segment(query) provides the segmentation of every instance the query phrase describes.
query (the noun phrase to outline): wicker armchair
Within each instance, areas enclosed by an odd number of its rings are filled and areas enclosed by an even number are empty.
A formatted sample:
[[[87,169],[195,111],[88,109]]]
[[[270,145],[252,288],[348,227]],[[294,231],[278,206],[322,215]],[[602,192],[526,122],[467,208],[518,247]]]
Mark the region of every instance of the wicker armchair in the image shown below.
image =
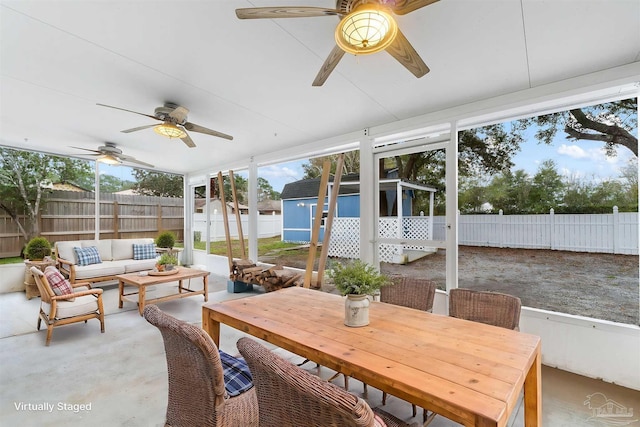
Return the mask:
[[[90,283],[80,282],[70,284],[73,289],[74,294],[56,295],[52,289],[45,275],[41,270],[34,266],[29,269],[33,276],[41,296],[41,301],[37,329],[40,330],[42,321],[47,325],[46,346],[50,344],[54,327],[85,321],[95,318],[100,320],[102,334],[105,330],[103,302],[102,297],[103,289],[92,289]]]
[[[479,291],[458,288],[450,290],[449,295],[449,316],[515,330],[519,330],[519,323],[521,308],[521,300],[517,297],[510,295],[495,292]]]
[[[258,426],[258,407],[254,387],[235,397],[226,397],[223,369],[217,347],[209,336],[199,327],[177,319],[163,312],[156,305],[146,305],[143,314],[146,320],[160,330],[164,341],[168,371],[168,401],[165,427],[206,427],[247,427]]]
[[[259,427],[298,427],[302,425],[306,427],[340,427],[359,426],[374,427],[378,426],[399,427],[413,427],[383,411],[372,410],[364,400],[344,390],[309,373],[281,358],[251,338],[245,337],[238,340],[237,347],[246,360],[253,375],[259,405]]]
[[[435,295],[436,283],[430,280],[416,277],[398,276],[391,276],[392,285],[382,287],[380,291],[380,301],[383,302],[415,309],[430,312],[432,312]],[[425,409],[422,417],[426,422],[433,418],[433,413],[430,417]],[[382,404],[386,404],[387,393],[383,391]],[[415,418],[416,415],[416,405],[412,405],[412,413]]]

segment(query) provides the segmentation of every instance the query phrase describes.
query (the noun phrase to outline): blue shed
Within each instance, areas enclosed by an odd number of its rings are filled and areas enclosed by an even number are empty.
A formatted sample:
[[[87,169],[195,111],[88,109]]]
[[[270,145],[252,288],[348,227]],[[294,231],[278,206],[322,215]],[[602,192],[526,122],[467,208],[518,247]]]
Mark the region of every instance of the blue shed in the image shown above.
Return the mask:
[[[294,242],[307,243],[311,241],[311,236],[316,213],[318,206],[318,195],[320,183],[320,178],[313,178],[296,181],[285,185],[281,194],[282,204],[282,219],[283,223],[282,240],[288,242]],[[360,217],[359,175],[347,175],[342,178],[334,216],[339,217]],[[413,189],[404,189],[404,193],[408,196],[402,198],[402,212],[412,213]],[[323,241],[324,235],[324,219],[327,215],[328,209],[328,197],[322,202],[323,216],[323,222],[320,229],[319,241]],[[397,194],[396,185],[392,189],[384,190],[390,203],[387,205],[392,206]],[[328,186],[332,187],[332,177]],[[327,194],[331,193],[330,189]]]

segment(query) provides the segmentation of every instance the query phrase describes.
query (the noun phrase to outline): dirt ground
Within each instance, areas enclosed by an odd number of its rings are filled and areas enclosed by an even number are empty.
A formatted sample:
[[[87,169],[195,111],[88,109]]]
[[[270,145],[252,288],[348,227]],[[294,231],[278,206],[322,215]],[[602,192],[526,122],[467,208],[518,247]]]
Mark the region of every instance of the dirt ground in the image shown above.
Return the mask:
[[[461,246],[459,250],[459,287],[502,292],[519,296],[526,306],[636,325],[640,324],[639,256],[600,254],[545,250],[509,249]],[[430,255],[405,265],[383,264],[381,268],[383,272],[391,274],[420,275],[436,281],[442,290],[445,286],[445,250],[439,250],[436,254]],[[290,255],[286,252],[274,257],[268,257],[271,262],[305,269],[306,257]]]

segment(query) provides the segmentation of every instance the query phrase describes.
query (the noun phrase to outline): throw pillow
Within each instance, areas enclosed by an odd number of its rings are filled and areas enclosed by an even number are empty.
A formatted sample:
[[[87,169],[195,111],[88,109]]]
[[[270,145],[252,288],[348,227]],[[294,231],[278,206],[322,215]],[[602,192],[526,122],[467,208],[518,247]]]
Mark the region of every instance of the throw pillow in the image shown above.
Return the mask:
[[[67,279],[53,266],[49,266],[45,268],[44,274],[49,284],[55,295],[69,295],[74,293],[73,288]],[[69,298],[68,301],[74,301],[76,298]]]
[[[149,244],[133,244],[133,248],[134,260],[141,260],[152,259],[157,256],[156,250],[155,243],[151,243]]]
[[[252,378],[251,374],[245,360],[242,358],[236,358],[220,350],[219,351],[220,359],[222,363],[225,387],[227,394],[231,397],[237,396],[253,387]]]
[[[76,255],[78,261],[78,265],[83,266],[94,264],[98,264],[102,262],[97,248],[98,247],[92,246],[84,248],[74,247],[74,251]]]

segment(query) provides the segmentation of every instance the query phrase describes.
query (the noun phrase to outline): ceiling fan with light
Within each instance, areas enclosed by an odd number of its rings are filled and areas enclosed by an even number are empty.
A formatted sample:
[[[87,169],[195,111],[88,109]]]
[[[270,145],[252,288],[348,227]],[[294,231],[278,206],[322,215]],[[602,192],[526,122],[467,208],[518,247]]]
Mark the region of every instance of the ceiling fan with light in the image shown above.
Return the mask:
[[[106,142],[104,146],[100,146],[97,150],[88,149],[80,147],[70,147],[77,149],[92,152],[92,156],[97,156],[96,161],[112,165],[118,165],[123,163],[131,163],[153,168],[154,166],[148,163],[138,160],[133,157],[125,155],[122,152],[114,143]]]
[[[153,127],[155,132],[169,138],[180,138],[188,147],[192,148],[196,146],[187,131],[189,131],[206,134],[230,140],[233,140],[232,136],[213,130],[207,128],[187,121],[188,109],[173,103],[165,103],[164,106],[156,108],[153,115],[150,115],[114,106],[99,103],[96,105],[129,112],[151,118],[163,122],[162,124],[157,124],[147,125],[121,131],[124,133],[128,133],[146,129]]]
[[[370,54],[385,50],[413,74],[419,78],[428,73],[429,69],[398,27],[392,15],[404,15],[423,7],[434,3],[439,0],[337,0],[336,9],[330,9],[318,7],[264,7],[236,9],[236,16],[241,19],[261,19],[327,16],[340,16],[341,20],[336,29],[335,34],[336,45],[331,52],[313,82],[313,86],[322,86],[345,53],[360,55]]]

